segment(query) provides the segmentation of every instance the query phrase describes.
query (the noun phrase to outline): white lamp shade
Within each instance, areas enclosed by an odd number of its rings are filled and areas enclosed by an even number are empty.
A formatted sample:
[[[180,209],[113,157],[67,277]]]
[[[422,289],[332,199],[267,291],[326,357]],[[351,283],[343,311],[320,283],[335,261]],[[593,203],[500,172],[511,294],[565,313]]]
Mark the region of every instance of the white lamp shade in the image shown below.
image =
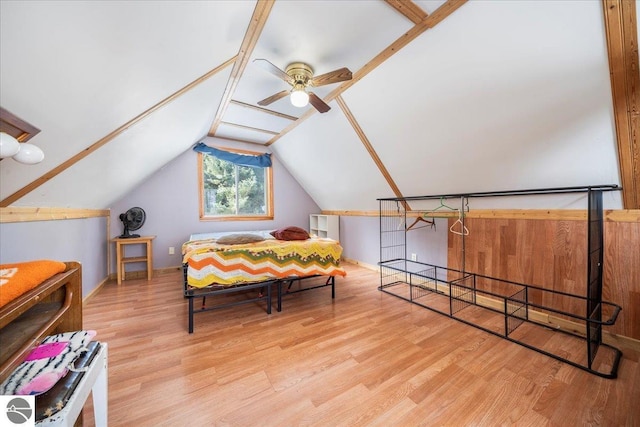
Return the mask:
[[[307,105],[309,101],[309,95],[303,90],[293,90],[291,93],[290,97],[292,105],[296,106],[297,107],[303,107]]]
[[[20,144],[15,138],[10,135],[0,131],[0,158],[12,157],[17,154],[20,150]]]
[[[42,150],[38,147],[32,144],[26,143],[20,144],[20,149],[18,153],[13,156],[13,159],[21,163],[28,164],[36,164],[41,162],[44,158],[44,154]]]

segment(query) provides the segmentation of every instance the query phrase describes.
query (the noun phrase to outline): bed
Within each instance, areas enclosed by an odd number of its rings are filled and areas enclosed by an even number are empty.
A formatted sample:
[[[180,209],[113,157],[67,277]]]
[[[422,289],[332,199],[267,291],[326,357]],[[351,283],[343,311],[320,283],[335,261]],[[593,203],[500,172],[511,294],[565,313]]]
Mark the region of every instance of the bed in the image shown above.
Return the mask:
[[[263,301],[266,305],[267,314],[271,313],[272,290],[274,286],[277,292],[277,311],[282,310],[282,298],[284,294],[330,286],[332,290],[332,298],[335,298],[335,276],[346,276],[344,269],[340,267],[340,258],[343,250],[338,241],[309,235],[303,230],[296,227],[287,227],[275,230],[242,231],[219,233],[193,234],[182,246],[184,285],[184,295],[188,299],[189,313],[189,334],[194,330],[194,314],[239,304],[251,303]],[[206,305],[207,298],[230,293],[250,290],[255,297],[214,305]],[[194,298],[202,298],[202,305],[196,309],[194,305]],[[294,283],[298,284],[297,289],[291,289]],[[324,281],[311,280],[317,277]],[[308,237],[303,239],[302,231]]]

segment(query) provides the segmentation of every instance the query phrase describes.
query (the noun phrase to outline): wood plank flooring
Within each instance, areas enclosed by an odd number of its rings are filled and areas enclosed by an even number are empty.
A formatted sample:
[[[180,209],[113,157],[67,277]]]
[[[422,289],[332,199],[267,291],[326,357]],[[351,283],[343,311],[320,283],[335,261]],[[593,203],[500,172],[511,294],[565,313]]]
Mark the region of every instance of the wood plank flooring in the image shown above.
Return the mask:
[[[337,279],[336,298],[332,301],[329,287],[285,296],[282,311],[267,315],[263,304],[254,303],[198,314],[195,318],[195,334],[187,334],[187,302],[182,296],[181,272],[159,275],[152,280],[128,280],[119,285],[109,282],[84,307],[84,328],[97,330],[97,339],[109,343],[109,425],[114,426],[428,426],[490,426],[503,425],[562,426],[575,425],[640,426],[640,354],[625,348],[617,380],[603,379],[377,290],[379,273],[346,263],[347,277]],[[94,426],[90,400],[84,410],[84,425]]]

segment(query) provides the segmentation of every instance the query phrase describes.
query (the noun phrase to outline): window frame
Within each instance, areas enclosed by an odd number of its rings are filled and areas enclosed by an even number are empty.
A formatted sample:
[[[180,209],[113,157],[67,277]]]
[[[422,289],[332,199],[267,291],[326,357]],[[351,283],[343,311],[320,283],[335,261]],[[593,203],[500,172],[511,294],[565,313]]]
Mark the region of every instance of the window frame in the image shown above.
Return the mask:
[[[198,152],[198,182],[199,204],[199,217],[201,221],[256,221],[273,220],[273,166],[264,168],[265,172],[266,203],[267,213],[263,215],[219,215],[213,216],[205,214],[204,203],[204,179],[203,156],[208,154]],[[265,153],[232,148],[220,147],[215,147],[219,149],[240,154],[255,155],[261,155]],[[237,197],[237,188],[236,195]]]

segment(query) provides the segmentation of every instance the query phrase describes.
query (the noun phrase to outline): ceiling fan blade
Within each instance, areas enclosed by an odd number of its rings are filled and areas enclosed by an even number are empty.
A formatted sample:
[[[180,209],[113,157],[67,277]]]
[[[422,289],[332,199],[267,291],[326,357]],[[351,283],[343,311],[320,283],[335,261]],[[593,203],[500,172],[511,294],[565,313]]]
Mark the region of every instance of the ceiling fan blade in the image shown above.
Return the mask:
[[[261,106],[266,106],[280,99],[289,95],[290,91],[288,90],[284,90],[282,91],[277,93],[258,102],[257,104]]]
[[[277,67],[269,61],[265,59],[255,59],[252,61],[266,71],[280,78],[290,84],[294,83],[293,79],[281,69]]]
[[[314,77],[310,80],[309,85],[316,87],[329,84],[350,80],[352,79],[352,72],[348,68],[345,67]]]
[[[309,96],[309,103],[317,110],[321,113],[325,113],[331,109],[329,105],[325,103],[325,102],[312,92],[308,92]]]

